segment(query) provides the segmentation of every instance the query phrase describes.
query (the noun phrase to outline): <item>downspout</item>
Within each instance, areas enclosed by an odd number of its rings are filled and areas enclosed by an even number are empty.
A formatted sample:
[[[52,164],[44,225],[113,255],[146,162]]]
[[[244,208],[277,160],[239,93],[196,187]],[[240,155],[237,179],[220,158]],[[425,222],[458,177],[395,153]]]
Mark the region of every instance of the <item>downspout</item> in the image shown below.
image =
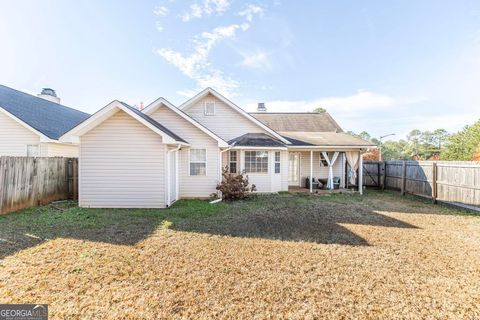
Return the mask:
[[[168,188],[167,203],[167,207],[169,207],[171,203],[171,189],[170,191],[171,185],[171,180],[170,169],[171,171],[170,164],[170,153],[175,152],[181,149],[181,144],[177,144],[177,146],[175,149],[169,150],[167,152],[167,174]],[[178,178],[177,176],[178,168],[176,168],[177,172],[176,173],[176,183],[178,186]]]

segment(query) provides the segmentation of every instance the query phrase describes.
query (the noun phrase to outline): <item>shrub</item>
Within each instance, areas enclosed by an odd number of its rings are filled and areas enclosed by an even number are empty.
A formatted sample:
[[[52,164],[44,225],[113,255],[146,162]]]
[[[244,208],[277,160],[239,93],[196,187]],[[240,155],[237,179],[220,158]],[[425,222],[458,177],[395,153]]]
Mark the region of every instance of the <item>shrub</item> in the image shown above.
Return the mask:
[[[239,174],[230,173],[227,166],[222,171],[222,176],[223,178],[220,184],[217,185],[216,189],[222,193],[222,199],[227,200],[239,200],[248,197],[250,193],[256,191],[256,187],[253,183],[250,187],[248,177],[248,176],[243,173]]]

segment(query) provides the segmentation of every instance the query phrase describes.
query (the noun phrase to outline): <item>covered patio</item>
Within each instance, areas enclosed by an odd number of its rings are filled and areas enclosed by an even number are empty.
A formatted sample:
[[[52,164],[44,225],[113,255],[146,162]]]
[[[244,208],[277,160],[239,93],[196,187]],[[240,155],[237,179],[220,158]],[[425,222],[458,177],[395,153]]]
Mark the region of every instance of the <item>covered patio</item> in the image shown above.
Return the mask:
[[[363,192],[361,187],[362,183],[363,169],[361,154],[365,151],[360,148],[332,148],[326,149],[321,147],[311,146],[307,147],[289,146],[288,151],[288,185],[289,191],[296,192],[325,193],[346,191],[354,189],[361,194]]]

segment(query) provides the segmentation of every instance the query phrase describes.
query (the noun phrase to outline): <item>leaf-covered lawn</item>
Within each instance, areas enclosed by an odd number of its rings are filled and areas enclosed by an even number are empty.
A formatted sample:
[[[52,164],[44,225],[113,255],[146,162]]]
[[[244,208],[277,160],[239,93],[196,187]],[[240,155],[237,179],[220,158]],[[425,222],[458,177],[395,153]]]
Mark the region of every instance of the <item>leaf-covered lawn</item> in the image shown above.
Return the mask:
[[[328,196],[289,194],[261,196],[251,200],[211,205],[204,200],[181,200],[167,210],[87,209],[77,208],[74,203],[63,203],[0,216],[0,303],[49,303],[50,318],[236,318],[386,318],[480,318],[480,217],[410,197],[402,198],[393,193],[370,191],[365,196],[336,194]]]

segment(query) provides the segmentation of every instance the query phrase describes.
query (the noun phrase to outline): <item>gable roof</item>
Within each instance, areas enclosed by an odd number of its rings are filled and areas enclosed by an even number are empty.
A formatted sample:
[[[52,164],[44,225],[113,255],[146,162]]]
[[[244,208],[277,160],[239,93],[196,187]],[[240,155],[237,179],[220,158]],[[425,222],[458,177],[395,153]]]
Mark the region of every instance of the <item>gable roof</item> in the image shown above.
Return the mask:
[[[25,124],[36,133],[39,133],[50,139],[58,140],[60,136],[90,116],[89,114],[25,93],[2,85],[0,85],[0,107],[13,116],[15,120],[19,120]]]
[[[246,147],[286,147],[286,145],[278,140],[273,138],[265,133],[248,133],[233,139],[228,142],[231,145],[235,144],[235,147],[243,146]]]
[[[228,106],[233,109],[252,122],[277,138],[286,144],[290,144],[290,142],[279,134],[274,130],[270,128],[260,121],[241,108],[225,97],[213,89],[208,87],[196,95],[192,98],[183,103],[179,108],[183,110],[187,110],[191,107],[197,102],[201,99],[210,94],[217,98]]]
[[[311,112],[309,113],[305,112],[299,113],[278,113],[256,112],[250,113],[250,114],[272,129],[278,132],[283,131],[292,131],[315,132],[344,132],[338,124],[328,112],[320,113]]]
[[[193,125],[217,141],[220,147],[228,147],[228,143],[204,126],[184,112],[162,97],[160,97],[145,108],[142,112],[148,115],[152,114],[160,107],[164,106],[168,108]]]
[[[110,117],[118,111],[121,110],[128,114],[135,119],[146,126],[153,131],[163,137],[165,143],[177,143],[185,145],[188,145],[188,142],[159,123],[147,115],[133,107],[123,102],[116,100],[114,100],[106,106],[101,109],[84,121],[61,136],[61,140],[68,140],[82,135],[89,131]]]
[[[121,101],[119,101],[120,103],[145,120],[151,124],[158,129],[164,132],[177,141],[181,141],[182,142],[187,143],[186,141],[176,134],[167,128],[165,127],[149,116],[141,111]]]

